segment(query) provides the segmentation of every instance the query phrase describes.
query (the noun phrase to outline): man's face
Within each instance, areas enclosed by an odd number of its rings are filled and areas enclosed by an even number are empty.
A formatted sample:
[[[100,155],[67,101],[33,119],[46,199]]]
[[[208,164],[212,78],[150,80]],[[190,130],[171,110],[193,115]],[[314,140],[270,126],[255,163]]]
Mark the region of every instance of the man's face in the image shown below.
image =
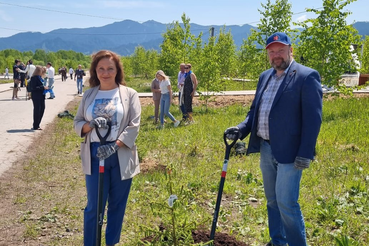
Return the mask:
[[[183,74],[185,71],[185,65],[180,65],[180,70]]]
[[[293,47],[279,43],[274,43],[269,46],[267,50],[269,61],[272,67],[278,71],[284,71],[289,65],[291,60],[292,48]]]

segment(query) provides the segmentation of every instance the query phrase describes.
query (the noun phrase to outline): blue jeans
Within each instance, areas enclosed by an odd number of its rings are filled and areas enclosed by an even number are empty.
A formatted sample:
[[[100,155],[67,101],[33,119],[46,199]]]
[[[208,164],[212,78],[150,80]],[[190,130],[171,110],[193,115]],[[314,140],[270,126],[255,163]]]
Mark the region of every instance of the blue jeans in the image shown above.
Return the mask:
[[[164,123],[164,115],[166,115],[173,121],[175,121],[175,119],[173,115],[169,112],[170,104],[170,94],[168,93],[161,95],[160,108],[160,121],[162,126]]]
[[[103,199],[103,207],[105,211],[106,200],[108,202],[107,219],[107,223],[105,235],[106,245],[113,245],[119,242],[125,210],[132,181],[133,179],[121,180],[120,170],[117,153],[116,153],[105,160],[104,184]],[[98,189],[99,164],[99,160],[96,156],[99,143],[91,143],[91,175],[85,175],[87,194],[87,205],[84,211],[84,246],[96,246],[97,221]]]
[[[51,88],[53,86],[54,82],[54,78],[48,78],[48,87]],[[54,92],[52,91],[54,90],[50,90],[50,97],[54,98],[55,96]]]
[[[295,168],[293,163],[278,163],[273,156],[270,144],[262,140],[261,139],[260,160],[260,166],[262,173],[264,184],[264,189],[267,200],[267,205],[269,228],[270,236],[274,245],[285,245],[288,243],[289,246],[307,246],[304,219],[298,201],[300,184],[302,173],[302,171]]]
[[[83,83],[83,78],[79,79],[77,77],[77,86],[78,94],[82,94],[82,89],[83,85],[82,87]]]

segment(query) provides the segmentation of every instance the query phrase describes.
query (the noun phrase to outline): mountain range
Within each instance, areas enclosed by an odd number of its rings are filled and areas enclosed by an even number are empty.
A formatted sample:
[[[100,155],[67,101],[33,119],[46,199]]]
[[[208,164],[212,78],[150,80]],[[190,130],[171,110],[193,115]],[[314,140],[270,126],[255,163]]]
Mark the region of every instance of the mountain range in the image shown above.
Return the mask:
[[[90,54],[102,49],[108,49],[125,56],[133,53],[136,46],[140,45],[147,49],[153,49],[160,50],[160,45],[163,40],[162,34],[165,33],[169,25],[157,22],[152,20],[141,23],[130,20],[123,20],[125,21],[116,22],[101,27],[57,29],[47,33],[33,32],[27,32],[19,33],[9,37],[0,38],[0,50],[7,49],[15,49],[21,51],[34,51],[37,49],[43,49],[47,51],[70,50],[86,54]],[[246,39],[250,33],[250,29],[256,29],[256,27],[246,24],[241,26],[237,25],[226,26],[226,31],[230,30],[232,34],[236,46],[240,47],[244,39]],[[216,35],[223,26],[205,26],[191,23],[191,33],[197,37],[201,31],[203,40],[207,40],[210,34],[210,28],[214,27]],[[357,29],[360,35],[369,35],[369,22],[356,22],[353,26]]]

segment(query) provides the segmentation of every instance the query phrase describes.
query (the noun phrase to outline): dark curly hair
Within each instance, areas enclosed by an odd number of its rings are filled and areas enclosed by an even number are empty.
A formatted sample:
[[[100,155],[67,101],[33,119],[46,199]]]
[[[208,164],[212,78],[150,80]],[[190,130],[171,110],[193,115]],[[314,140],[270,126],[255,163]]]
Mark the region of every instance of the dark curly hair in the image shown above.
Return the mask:
[[[100,85],[100,82],[97,76],[96,69],[97,65],[99,61],[105,58],[108,58],[114,61],[117,71],[117,73],[115,79],[115,83],[119,85],[126,85],[125,81],[124,80],[124,73],[123,66],[121,62],[120,57],[115,53],[111,51],[107,50],[102,50],[92,55],[92,60],[90,68],[90,75],[89,84],[91,88]]]

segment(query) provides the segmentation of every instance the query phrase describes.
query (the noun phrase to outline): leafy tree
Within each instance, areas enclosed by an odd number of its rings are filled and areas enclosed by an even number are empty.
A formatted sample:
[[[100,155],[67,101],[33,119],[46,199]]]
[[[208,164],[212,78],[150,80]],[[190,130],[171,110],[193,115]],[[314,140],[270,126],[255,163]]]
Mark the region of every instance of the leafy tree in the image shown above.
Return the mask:
[[[360,72],[368,74],[369,72],[369,36],[365,36],[365,40],[363,42],[363,51],[361,57],[361,67]]]
[[[201,32],[198,38],[196,38],[191,34],[190,29],[190,20],[184,13],[181,18],[182,20],[182,27],[178,21],[171,24],[167,29],[166,33],[163,34],[163,43],[160,45],[161,49],[161,53],[159,61],[161,69],[169,76],[173,76],[177,75],[179,63],[186,63],[190,62],[189,57],[192,56],[193,58],[193,49],[196,44],[198,44],[199,37],[201,37]]]
[[[135,49],[135,50],[131,57],[132,61],[133,74],[136,76],[139,75],[144,75],[145,71],[146,61],[146,51],[144,47],[142,46],[137,46]]]
[[[264,4],[262,3],[263,10],[257,9],[261,15],[260,22],[257,26],[257,30],[253,29],[251,31],[251,35],[243,43],[240,50],[239,56],[242,61],[240,65],[241,71],[244,75],[246,73],[248,78],[257,78],[261,72],[271,67],[266,52],[264,48],[268,37],[276,32],[284,32],[291,36],[294,34],[291,28],[292,13],[291,9],[292,7],[288,0],[276,0],[274,4],[269,0]]]
[[[343,10],[346,6],[356,0],[323,0],[323,10],[311,9],[307,9],[308,12],[315,13],[318,17],[314,19],[309,19],[300,24],[305,29],[301,32],[300,39],[300,43],[299,52],[303,57],[306,65],[315,69],[319,72],[322,78],[322,83],[329,86],[335,86],[339,87],[339,80],[341,75],[348,71],[355,71],[355,66],[350,49],[350,44],[359,44],[360,40],[356,30],[350,25],[346,25],[346,19],[350,12]]]
[[[235,55],[236,47],[231,32],[229,31],[228,30],[227,34],[224,26],[223,28],[221,28],[215,48],[217,53],[220,72],[220,75],[229,77],[233,76],[235,72],[235,68],[236,54]]]
[[[263,71],[265,62],[264,57],[263,50],[257,48],[256,43],[256,32],[252,32],[252,33],[248,38],[244,40],[242,45],[238,53],[239,66],[238,70],[238,74],[242,77],[250,79],[257,79]]]
[[[200,99],[204,100],[207,107],[208,100],[212,97],[214,92],[218,92],[221,90],[220,77],[220,66],[218,62],[219,58],[215,43],[216,37],[209,36],[208,43],[205,43],[203,50],[203,58],[198,65],[198,69],[196,70],[196,74],[198,81],[198,88],[202,88],[202,92],[200,94]]]

